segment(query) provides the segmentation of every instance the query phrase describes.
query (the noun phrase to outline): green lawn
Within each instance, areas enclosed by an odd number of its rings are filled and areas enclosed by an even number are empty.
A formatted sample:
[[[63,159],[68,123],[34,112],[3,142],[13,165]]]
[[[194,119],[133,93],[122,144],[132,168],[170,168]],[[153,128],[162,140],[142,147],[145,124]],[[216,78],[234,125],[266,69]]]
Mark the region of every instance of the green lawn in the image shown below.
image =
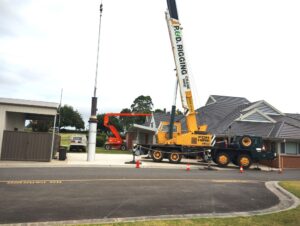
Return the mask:
[[[220,218],[203,218],[184,220],[177,220],[155,221],[148,221],[128,223],[100,224],[107,226],[182,226],[180,225],[189,226],[300,226],[300,205],[295,209],[278,213],[264,215],[260,216],[246,217]],[[300,181],[290,181],[286,182],[280,182],[280,185],[288,190],[300,198]]]
[[[112,149],[113,150],[106,150],[102,147],[97,147],[96,149],[96,153],[107,154],[131,154],[132,156],[132,152],[128,150],[124,151]]]
[[[69,148],[70,142],[70,138],[72,134],[59,133],[61,134],[59,134],[61,137],[61,141],[60,146],[64,146]]]

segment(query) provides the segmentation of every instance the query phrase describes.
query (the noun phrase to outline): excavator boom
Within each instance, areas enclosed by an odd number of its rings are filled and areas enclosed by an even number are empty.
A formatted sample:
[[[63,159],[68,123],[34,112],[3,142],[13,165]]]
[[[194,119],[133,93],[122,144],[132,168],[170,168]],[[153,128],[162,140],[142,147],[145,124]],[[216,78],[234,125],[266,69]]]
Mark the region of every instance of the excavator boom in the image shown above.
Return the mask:
[[[121,148],[123,151],[123,148],[124,146],[126,150],[126,145],[123,144],[123,140],[120,134],[114,125],[110,124],[109,123],[109,118],[113,116],[131,117],[142,116],[149,116],[152,114],[142,113],[108,113],[104,115],[104,126],[106,127],[112,132],[113,136],[110,136],[105,144],[105,149],[109,150],[110,149],[113,147]]]

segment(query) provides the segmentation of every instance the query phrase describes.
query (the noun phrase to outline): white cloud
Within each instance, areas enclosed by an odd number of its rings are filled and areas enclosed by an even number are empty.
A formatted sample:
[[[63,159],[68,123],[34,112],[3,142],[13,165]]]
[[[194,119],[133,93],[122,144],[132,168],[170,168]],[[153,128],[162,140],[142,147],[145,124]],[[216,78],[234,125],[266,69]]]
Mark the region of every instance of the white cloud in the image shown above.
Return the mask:
[[[179,16],[184,28],[184,37],[193,83],[195,106],[199,107],[205,103],[208,96],[212,94],[242,96],[252,101],[264,99],[283,112],[300,112],[297,104],[297,79],[300,73],[300,32],[299,28],[300,18],[300,1],[263,0],[243,1],[238,0],[224,1],[189,1],[177,0]],[[0,96],[52,101],[59,102],[61,88],[63,88],[63,103],[71,105],[82,113],[86,120],[90,113],[90,105],[94,82],[99,19],[99,1],[69,0],[39,0],[26,1],[20,6],[17,1],[1,1],[0,11],[4,13],[0,17],[5,23],[0,29]],[[156,108],[170,108],[173,98],[175,78],[173,59],[164,14],[167,5],[165,1],[115,0],[103,0],[104,8],[102,21],[100,55],[98,77],[98,106],[99,112],[119,111],[123,108],[129,107],[135,98],[140,95],[151,95]]]

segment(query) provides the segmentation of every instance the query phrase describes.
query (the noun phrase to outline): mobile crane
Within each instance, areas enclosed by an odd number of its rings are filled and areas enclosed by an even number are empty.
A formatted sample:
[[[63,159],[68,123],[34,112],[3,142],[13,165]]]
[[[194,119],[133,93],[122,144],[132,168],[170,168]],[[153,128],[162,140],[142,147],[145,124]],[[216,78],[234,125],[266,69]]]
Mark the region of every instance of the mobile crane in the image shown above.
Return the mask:
[[[185,112],[187,132],[182,132],[182,126],[180,122],[174,122],[174,118],[175,106],[172,107],[171,119],[170,122],[161,122],[157,134],[157,143],[147,147],[145,146],[139,146],[144,150],[150,147],[152,157],[154,161],[161,161],[166,156],[168,156],[170,162],[175,163],[179,162],[182,157],[182,153],[187,152],[192,150],[197,151],[201,151],[210,150],[213,145],[214,140],[214,136],[207,132],[207,125],[197,125],[197,121],[190,84],[187,61],[184,48],[181,25],[179,21],[175,0],[167,0],[168,9],[166,12],[166,18],[176,69],[176,78],[180,93],[182,106]]]
[[[179,86],[182,106],[185,111],[187,133],[182,131],[182,126],[180,122],[174,122],[175,104],[172,107],[170,122],[160,122],[156,136],[157,143],[153,144],[134,144],[133,153],[142,154],[151,154],[153,161],[160,162],[164,158],[168,158],[171,163],[179,163],[183,155],[187,155],[195,153],[212,160],[220,166],[227,166],[231,161],[235,164],[247,168],[251,165],[253,161],[257,161],[263,159],[274,159],[277,155],[272,151],[266,151],[263,146],[263,141],[261,137],[247,136],[235,136],[231,141],[216,142],[215,135],[211,134],[207,131],[207,125],[197,125],[196,112],[194,108],[193,99],[190,84],[188,67],[184,47],[182,35],[182,28],[179,19],[175,0],[167,0],[167,4],[168,8],[165,14],[169,33],[176,70],[176,77],[177,81],[176,90]],[[177,89],[175,92],[175,100],[176,98]]]
[[[104,146],[105,150],[109,150],[113,148],[123,150],[123,151],[127,149],[127,147],[126,142],[124,142],[120,134],[113,124],[109,124],[109,118],[112,116],[132,117],[143,116],[149,116],[152,114],[140,113],[106,113],[104,116],[104,126],[106,127],[112,132],[113,136],[109,136]]]

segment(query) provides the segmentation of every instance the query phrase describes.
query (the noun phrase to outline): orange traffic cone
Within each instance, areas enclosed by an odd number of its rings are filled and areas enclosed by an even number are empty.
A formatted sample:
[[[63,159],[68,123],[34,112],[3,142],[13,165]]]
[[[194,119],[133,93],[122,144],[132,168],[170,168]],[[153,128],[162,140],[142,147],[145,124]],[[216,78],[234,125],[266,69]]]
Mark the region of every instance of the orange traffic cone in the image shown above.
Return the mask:
[[[243,167],[244,166],[240,166],[240,173],[243,173],[244,172]]]
[[[136,168],[140,168],[140,161],[138,159],[136,162]]]
[[[187,162],[186,171],[190,171],[190,164],[188,163]]]

